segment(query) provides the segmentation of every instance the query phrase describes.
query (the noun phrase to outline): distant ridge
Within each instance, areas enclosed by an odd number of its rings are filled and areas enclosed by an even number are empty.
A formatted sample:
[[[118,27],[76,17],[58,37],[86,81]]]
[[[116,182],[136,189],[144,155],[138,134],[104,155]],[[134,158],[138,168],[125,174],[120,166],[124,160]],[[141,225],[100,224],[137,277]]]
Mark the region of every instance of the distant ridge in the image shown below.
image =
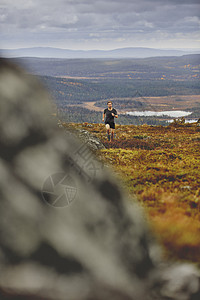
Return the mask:
[[[9,49],[1,49],[0,54],[6,57],[30,57],[53,58],[142,58],[162,56],[181,56],[185,54],[189,54],[200,53],[200,51],[189,50],[185,51],[181,50],[169,50],[159,49],[140,47],[136,47],[122,48],[111,50],[73,50],[57,48],[47,47],[35,47],[31,48]]]

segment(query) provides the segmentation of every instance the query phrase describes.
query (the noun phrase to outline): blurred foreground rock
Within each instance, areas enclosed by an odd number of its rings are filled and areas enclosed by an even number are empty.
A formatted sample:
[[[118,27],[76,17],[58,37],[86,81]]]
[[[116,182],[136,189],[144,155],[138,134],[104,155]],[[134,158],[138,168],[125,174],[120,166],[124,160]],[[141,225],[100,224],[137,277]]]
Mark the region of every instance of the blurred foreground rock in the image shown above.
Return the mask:
[[[171,264],[161,260],[159,247],[148,230],[143,213],[137,203],[130,200],[109,170],[95,159],[91,151],[72,134],[58,128],[51,118],[50,100],[46,92],[34,77],[26,74],[18,67],[1,58],[0,63],[0,229],[0,299],[97,300],[147,300],[164,299],[191,300],[199,299],[200,295],[199,271],[191,264]]]

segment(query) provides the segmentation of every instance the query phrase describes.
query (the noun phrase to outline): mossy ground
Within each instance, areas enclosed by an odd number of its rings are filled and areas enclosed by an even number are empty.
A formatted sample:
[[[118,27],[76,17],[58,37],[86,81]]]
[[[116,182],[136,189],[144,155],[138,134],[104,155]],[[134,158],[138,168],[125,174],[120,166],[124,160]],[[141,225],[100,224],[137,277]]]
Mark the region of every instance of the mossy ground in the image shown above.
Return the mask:
[[[115,141],[109,143],[107,139],[104,124],[85,124],[71,124],[72,127],[77,126],[84,128],[100,138],[106,147],[106,150],[99,150],[97,154],[101,160],[112,168],[119,178],[123,186],[127,189],[130,196],[136,195],[139,201],[147,213],[147,218],[153,231],[163,247],[165,256],[176,259],[193,261],[200,265],[200,153],[200,126],[194,125],[179,125],[175,126],[171,125],[166,127],[158,126],[150,126],[116,125],[116,137]]]

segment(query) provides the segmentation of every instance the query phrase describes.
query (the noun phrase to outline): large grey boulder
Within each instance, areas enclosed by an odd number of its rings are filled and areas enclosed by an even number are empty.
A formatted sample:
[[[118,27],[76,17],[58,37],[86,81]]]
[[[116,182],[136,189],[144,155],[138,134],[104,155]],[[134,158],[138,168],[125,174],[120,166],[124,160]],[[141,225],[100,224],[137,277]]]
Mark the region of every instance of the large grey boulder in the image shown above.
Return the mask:
[[[34,77],[27,74],[18,67],[1,58],[0,63],[0,249],[0,299],[97,300],[140,300],[171,299],[184,300],[199,299],[200,291],[199,272],[193,265],[163,262],[161,258],[159,247],[148,230],[143,212],[136,202],[129,198],[109,169],[96,159],[86,145],[69,133],[60,129],[51,117],[50,100],[47,93]]]

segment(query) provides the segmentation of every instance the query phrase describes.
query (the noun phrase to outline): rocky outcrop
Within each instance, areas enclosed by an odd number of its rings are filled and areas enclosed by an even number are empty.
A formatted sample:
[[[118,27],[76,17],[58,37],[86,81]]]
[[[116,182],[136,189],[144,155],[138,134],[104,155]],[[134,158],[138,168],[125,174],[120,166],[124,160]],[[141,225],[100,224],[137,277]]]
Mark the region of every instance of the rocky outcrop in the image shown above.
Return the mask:
[[[160,255],[160,249],[149,231],[142,211],[135,200],[130,199],[110,171],[98,161],[85,143],[81,143],[75,136],[65,130],[61,130],[50,117],[51,113],[48,95],[35,78],[26,74],[19,68],[2,59],[0,63],[0,229],[0,299],[94,300],[114,299],[119,300],[133,299],[138,300],[172,299],[185,300],[199,299],[200,291],[199,272],[193,265],[164,262]]]
[[[94,152],[97,150],[106,149],[105,145],[102,143],[100,139],[92,134],[88,131],[84,129],[75,127],[71,127],[69,126],[65,123],[63,124],[59,119],[57,123],[57,124],[59,128],[63,128],[64,129],[68,131],[66,132],[73,134],[84,144],[93,152]],[[93,126],[90,124],[86,126]]]
[[[76,131],[74,133],[80,140],[82,143],[86,144],[89,149],[94,152],[94,151],[102,149],[106,149],[104,145],[100,140],[100,139],[96,137],[86,130],[82,129],[76,129]]]

